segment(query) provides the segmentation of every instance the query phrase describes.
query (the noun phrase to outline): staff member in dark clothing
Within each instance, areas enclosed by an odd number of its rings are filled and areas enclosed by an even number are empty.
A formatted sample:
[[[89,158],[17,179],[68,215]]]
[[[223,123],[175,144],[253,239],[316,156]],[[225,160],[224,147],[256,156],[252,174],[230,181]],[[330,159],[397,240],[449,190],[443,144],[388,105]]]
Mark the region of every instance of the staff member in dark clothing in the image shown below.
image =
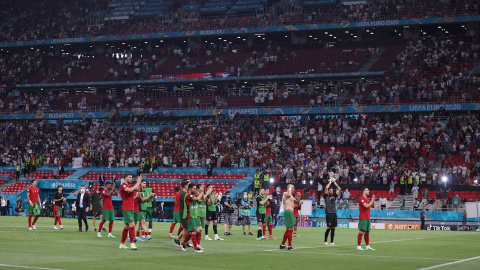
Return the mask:
[[[329,245],[327,241],[329,233],[331,232],[330,246],[334,246],[334,242],[335,228],[337,225],[336,202],[336,200],[340,192],[340,188],[336,182],[336,178],[331,177],[325,189],[324,197],[325,203],[325,211],[326,215],[327,229],[325,233],[325,237],[324,242],[327,247]],[[336,190],[334,193],[333,187],[331,187],[332,182],[336,186]]]
[[[234,205],[230,197],[230,191],[227,190],[221,199],[221,204],[223,207],[223,214],[225,222],[224,225],[224,235],[232,235],[230,231],[233,224],[234,224],[233,219],[233,214],[236,208],[236,205]]]
[[[90,196],[89,194],[85,192],[85,187],[81,186],[80,192],[77,194],[76,205],[76,211],[78,215],[78,222],[79,228],[78,232],[82,232],[82,219],[85,225],[85,232],[88,232],[88,225],[86,217],[87,212],[90,210],[90,204],[91,204],[90,200]]]
[[[421,221],[421,230],[424,230],[425,228],[425,220],[426,218],[425,207],[422,207],[422,210],[420,215]]]

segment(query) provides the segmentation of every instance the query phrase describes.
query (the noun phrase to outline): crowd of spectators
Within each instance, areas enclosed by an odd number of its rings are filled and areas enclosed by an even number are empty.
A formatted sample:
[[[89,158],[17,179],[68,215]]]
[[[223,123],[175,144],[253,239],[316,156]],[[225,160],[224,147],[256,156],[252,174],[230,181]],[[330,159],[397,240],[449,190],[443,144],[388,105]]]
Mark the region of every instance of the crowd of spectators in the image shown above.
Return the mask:
[[[478,142],[480,135],[478,113],[452,114],[445,125],[432,115],[391,114],[360,116],[316,117],[310,116],[294,117],[233,115],[219,116],[212,118],[183,118],[177,122],[174,128],[165,128],[155,134],[148,134],[130,129],[112,127],[107,122],[86,120],[74,123],[64,123],[60,120],[53,124],[47,121],[19,121],[1,122],[0,129],[3,139],[0,143],[2,165],[15,165],[28,160],[42,160],[38,167],[43,164],[52,166],[67,165],[75,158],[81,157],[85,166],[123,167],[141,165],[146,172],[157,167],[207,167],[210,163],[215,167],[262,167],[279,182],[323,182],[333,176],[345,183],[350,183],[356,178],[359,183],[376,184],[388,184],[404,175],[411,176],[421,184],[440,184],[442,176],[448,176],[453,185],[470,184],[479,177],[480,161]]]
[[[53,38],[65,38],[89,36],[134,34],[156,32],[227,28],[236,27],[261,27],[286,24],[360,21],[452,16],[457,15],[478,15],[478,4],[476,0],[461,1],[451,0],[447,1],[439,0],[432,1],[426,0],[400,0],[374,1],[353,5],[324,6],[316,8],[307,8],[299,9],[285,7],[283,1],[276,2],[269,9],[276,10],[260,18],[249,16],[236,15],[220,19],[216,18],[203,18],[198,21],[181,20],[180,10],[171,16],[161,16],[145,19],[106,20],[92,16],[92,11],[104,11],[107,16],[110,9],[107,0],[77,0],[65,2],[61,0],[48,1],[29,0],[23,1],[5,0],[0,5],[0,41],[20,41]]]

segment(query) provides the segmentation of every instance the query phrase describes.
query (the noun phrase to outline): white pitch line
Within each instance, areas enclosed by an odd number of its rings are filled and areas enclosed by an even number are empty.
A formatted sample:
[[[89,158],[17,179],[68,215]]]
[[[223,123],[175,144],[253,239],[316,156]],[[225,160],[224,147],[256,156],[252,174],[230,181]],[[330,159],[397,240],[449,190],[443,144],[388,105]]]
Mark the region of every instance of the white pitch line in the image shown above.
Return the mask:
[[[0,267],[4,267],[19,268],[30,269],[47,270],[63,270],[65,269],[48,268],[38,267],[28,266],[14,265],[4,264],[0,264]]]
[[[416,259],[435,260],[447,260],[458,261],[461,259],[456,259],[438,258],[418,257],[406,257],[392,256],[372,255],[365,255],[365,251],[364,253],[363,251],[362,255],[358,254],[351,254],[345,253],[347,254],[331,253],[326,253],[306,252],[287,252],[287,251],[284,253],[295,254],[311,254],[328,255],[332,255],[351,256],[368,257],[385,258],[389,258],[408,259]],[[366,252],[367,253],[372,254],[372,252]]]
[[[445,266],[447,266],[455,264],[461,263],[472,260],[480,259],[480,256],[476,256],[478,257],[474,257],[465,259],[447,263],[433,266],[425,268],[419,269],[422,270],[426,270],[433,269]]]
[[[392,240],[386,241],[370,242],[373,244],[381,243],[400,242],[404,241],[421,240],[425,238],[413,238],[411,239],[406,239]],[[326,246],[322,245],[324,246],[303,247],[299,247],[295,249],[303,249],[320,248],[324,248],[328,247],[333,248],[330,246]],[[281,251],[283,250],[277,249],[271,249],[269,250],[265,250],[263,251],[272,252]],[[347,246],[356,245],[354,244],[342,244],[340,245],[336,245],[336,247],[341,246]]]

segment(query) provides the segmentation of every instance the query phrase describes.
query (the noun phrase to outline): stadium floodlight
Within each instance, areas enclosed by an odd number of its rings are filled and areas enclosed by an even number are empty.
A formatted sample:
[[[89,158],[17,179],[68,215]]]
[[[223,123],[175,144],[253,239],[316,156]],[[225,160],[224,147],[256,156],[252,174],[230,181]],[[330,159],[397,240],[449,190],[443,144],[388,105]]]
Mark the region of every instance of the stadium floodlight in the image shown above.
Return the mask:
[[[444,177],[443,175],[442,180],[445,184],[448,180],[449,179],[445,176]]]
[[[274,183],[274,178],[272,176],[270,179],[270,183]]]
[[[359,180],[356,178],[353,179],[355,183],[356,182]]]
[[[474,180],[474,184],[477,185],[478,184],[478,180]]]
[[[310,179],[310,185],[314,184],[313,183],[312,179],[311,181]]]
[[[306,184],[306,181],[304,180],[303,179],[302,184]]]

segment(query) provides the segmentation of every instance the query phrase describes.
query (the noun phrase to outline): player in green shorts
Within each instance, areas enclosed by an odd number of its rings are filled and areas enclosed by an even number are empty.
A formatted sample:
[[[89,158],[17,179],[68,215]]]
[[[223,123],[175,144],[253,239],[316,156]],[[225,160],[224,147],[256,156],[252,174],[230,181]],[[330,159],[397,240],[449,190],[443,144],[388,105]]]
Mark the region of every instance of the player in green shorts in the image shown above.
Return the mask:
[[[263,229],[263,237],[265,237],[267,227],[268,227],[269,235],[269,239],[273,240],[277,239],[272,235],[273,231],[273,226],[272,209],[273,205],[274,207],[274,202],[273,198],[269,198],[265,205],[266,209],[265,220],[264,218]],[[268,188],[265,192],[267,196],[270,195],[269,192]]]
[[[139,200],[140,206],[138,218],[139,224],[138,223],[137,234],[137,240],[144,241],[147,234],[146,224],[145,223],[147,210],[149,206],[147,203],[150,202],[151,204],[151,200],[155,195],[155,193],[150,192],[149,191],[147,197],[142,197],[148,192],[145,192],[146,185],[146,181],[142,179],[141,186],[141,192],[139,192]],[[142,235],[142,238],[140,238],[140,231]],[[149,236],[149,241],[151,238],[151,236]]]
[[[283,240],[280,246],[281,250],[287,249],[285,244],[288,239],[288,251],[295,251],[291,244],[293,235],[293,229],[295,224],[294,217],[295,199],[293,195],[294,190],[294,186],[290,183],[287,187],[287,191],[283,195],[283,202],[285,211],[284,213],[284,217],[286,230],[284,234]]]
[[[156,203],[155,194],[152,188],[149,188],[147,182],[143,179],[141,184],[142,190],[142,200],[141,205],[140,204],[141,209],[139,209],[145,213],[144,222],[147,221],[149,222],[149,226],[148,231],[144,231],[147,239],[150,240],[152,239],[151,234],[153,222],[153,212],[156,211]],[[146,239],[145,238],[142,232],[142,239]]]
[[[105,189],[102,190],[101,193],[103,205],[103,213],[102,220],[99,226],[99,231],[98,229],[97,237],[102,237],[101,234],[102,229],[106,221],[109,221],[109,225],[108,236],[110,238],[116,238],[116,237],[112,235],[113,223],[115,220],[115,215],[112,200],[112,196],[116,196],[118,195],[115,189],[115,185],[110,182],[106,182],[105,185]]]
[[[125,225],[122,232],[122,236],[119,248],[122,249],[128,249],[124,242],[129,234],[130,245],[130,249],[137,250],[137,246],[133,243],[134,241],[135,229],[134,216],[133,218],[135,207],[135,199],[134,201],[135,192],[138,190],[143,176],[139,175],[134,186],[132,183],[133,174],[127,172],[124,176],[124,183],[121,184],[120,189],[120,194],[122,198],[122,209],[124,220]],[[138,203],[136,207],[138,210]]]
[[[198,194],[202,195],[202,199],[198,204],[197,230],[197,244],[199,248],[203,250],[203,249],[200,245],[201,239],[201,235],[202,231],[205,227],[206,213],[207,209],[207,205],[206,198],[211,195],[212,191],[213,191],[213,187],[211,185],[205,194],[205,184],[203,183],[199,183],[201,184],[197,184],[196,189],[197,187]]]
[[[374,208],[375,195],[372,195],[371,202],[368,197],[369,193],[369,189],[365,187],[362,190],[362,195],[359,199],[359,233],[357,237],[358,247],[357,245],[357,250],[363,251],[364,250],[376,250],[371,248],[369,244],[369,234],[371,230],[370,208]],[[362,236],[364,237],[366,244],[366,249],[361,248]]]
[[[184,203],[185,207],[183,209],[182,218],[185,219],[187,227],[187,234],[184,238],[184,240],[180,246],[179,246],[182,251],[185,251],[185,246],[191,238],[194,248],[194,252],[203,252],[203,249],[197,245],[198,241],[197,233],[198,227],[197,223],[198,213],[198,205],[202,200],[204,196],[203,191],[197,194],[196,189],[196,185],[190,182],[187,189],[187,194],[184,198]]]

